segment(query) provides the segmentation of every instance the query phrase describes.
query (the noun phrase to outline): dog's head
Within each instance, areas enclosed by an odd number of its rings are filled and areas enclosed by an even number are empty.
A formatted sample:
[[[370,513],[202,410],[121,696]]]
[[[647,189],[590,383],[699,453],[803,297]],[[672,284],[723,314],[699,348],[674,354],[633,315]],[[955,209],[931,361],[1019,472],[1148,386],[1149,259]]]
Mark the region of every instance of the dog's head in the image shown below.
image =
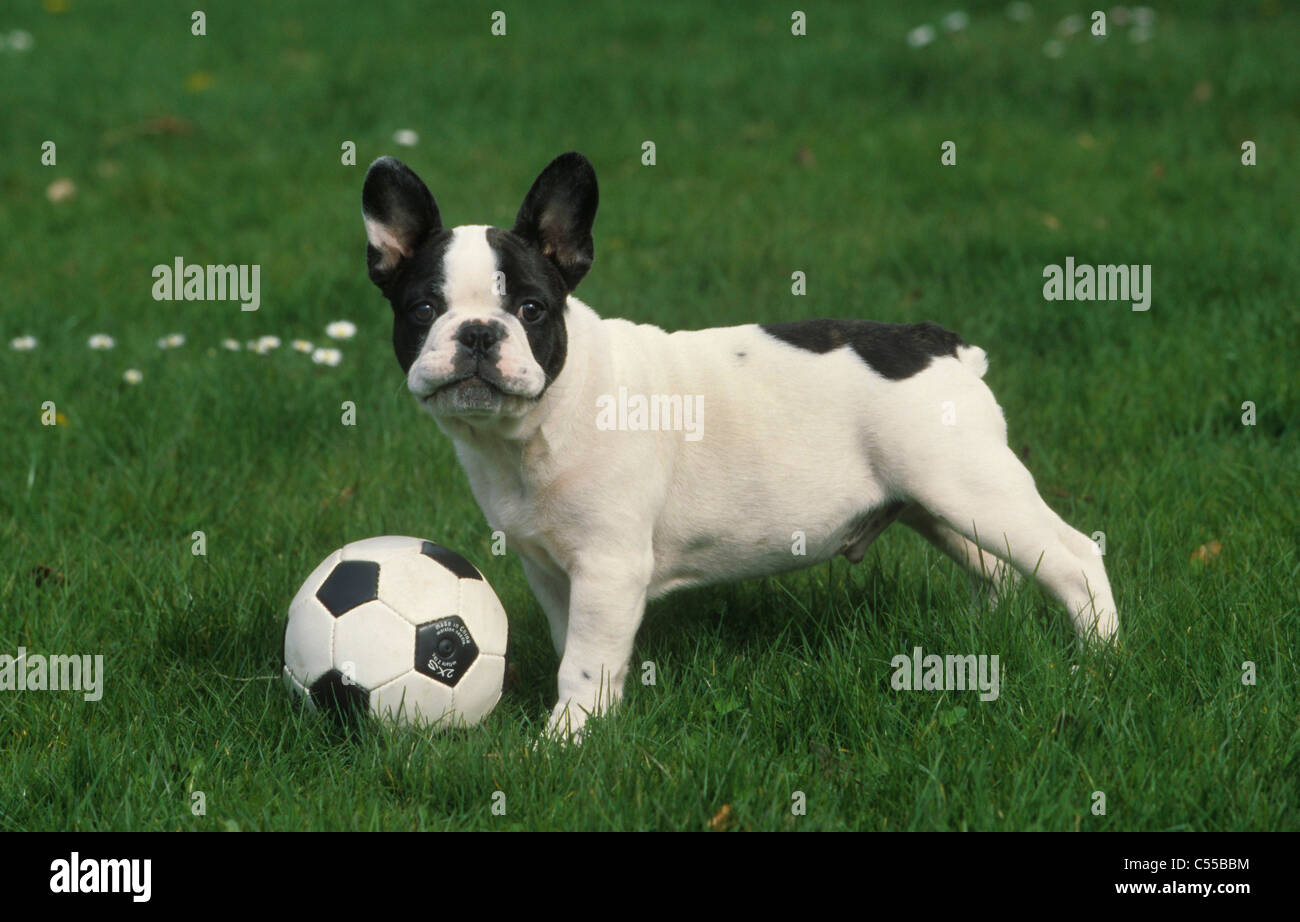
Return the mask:
[[[444,228],[435,201],[423,182],[406,165],[391,157],[377,159],[368,170],[362,195],[369,275],[389,301],[394,312],[394,347],[411,391],[435,417],[458,417],[471,424],[502,416],[525,416],[564,367],[567,352],[566,299],[586,274],[593,259],[592,227],[599,197],[593,166],[579,153],[566,153],[552,161],[534,182],[510,230],[472,225]]]

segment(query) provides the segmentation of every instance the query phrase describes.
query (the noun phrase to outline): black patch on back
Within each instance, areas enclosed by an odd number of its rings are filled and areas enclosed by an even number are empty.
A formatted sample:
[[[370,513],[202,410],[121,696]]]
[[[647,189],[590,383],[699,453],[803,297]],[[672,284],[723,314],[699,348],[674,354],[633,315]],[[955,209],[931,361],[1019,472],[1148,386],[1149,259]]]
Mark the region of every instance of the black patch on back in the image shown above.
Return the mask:
[[[504,275],[506,292],[502,300],[502,309],[517,316],[519,306],[526,301],[536,301],[546,307],[546,317],[538,324],[523,324],[533,357],[545,373],[547,387],[559,375],[567,357],[567,331],[565,321],[566,300],[569,288],[556,265],[537,249],[512,232],[490,227],[486,233],[487,242],[495,252],[499,269]]]
[[[420,352],[433,324],[419,324],[412,321],[410,312],[417,304],[426,301],[432,304],[439,317],[448,307],[443,297],[444,273],[444,257],[452,238],[452,229],[441,229],[431,234],[415,251],[410,259],[403,260],[394,270],[382,289],[394,312],[393,344],[396,357],[404,372],[408,371]]]
[[[422,542],[421,553],[426,556],[436,561],[459,578],[468,579],[483,580],[482,576],[470,562],[456,552],[428,540]]]
[[[965,344],[959,335],[930,322],[898,324],[855,319],[819,319],[813,320],[760,325],[764,332],[788,344],[823,355],[848,344],[877,373],[891,380],[907,379],[925,369],[936,356],[956,356],[957,347]]]

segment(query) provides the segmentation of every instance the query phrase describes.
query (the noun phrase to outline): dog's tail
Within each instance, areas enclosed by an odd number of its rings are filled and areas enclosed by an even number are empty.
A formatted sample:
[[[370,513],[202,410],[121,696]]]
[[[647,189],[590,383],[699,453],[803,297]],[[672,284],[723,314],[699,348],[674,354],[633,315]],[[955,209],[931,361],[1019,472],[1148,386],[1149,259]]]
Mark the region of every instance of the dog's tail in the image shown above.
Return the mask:
[[[981,347],[963,344],[957,347],[955,352],[957,359],[977,376],[982,378],[988,369],[988,359],[986,353]]]

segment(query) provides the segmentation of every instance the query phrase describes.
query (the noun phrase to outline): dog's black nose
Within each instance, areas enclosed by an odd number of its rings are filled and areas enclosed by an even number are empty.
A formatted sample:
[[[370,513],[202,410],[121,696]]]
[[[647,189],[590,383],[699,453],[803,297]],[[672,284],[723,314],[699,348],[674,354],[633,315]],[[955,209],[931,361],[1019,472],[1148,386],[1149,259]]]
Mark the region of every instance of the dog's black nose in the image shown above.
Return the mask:
[[[479,356],[484,356],[502,337],[502,330],[499,325],[480,322],[466,322],[457,331],[456,338],[458,342],[472,353]]]

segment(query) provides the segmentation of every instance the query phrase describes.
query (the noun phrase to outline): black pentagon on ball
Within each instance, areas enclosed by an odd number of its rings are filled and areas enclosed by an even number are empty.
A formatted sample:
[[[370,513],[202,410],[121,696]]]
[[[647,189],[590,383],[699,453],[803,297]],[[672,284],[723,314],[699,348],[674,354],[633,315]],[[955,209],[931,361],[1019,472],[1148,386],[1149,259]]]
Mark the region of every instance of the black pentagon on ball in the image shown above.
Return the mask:
[[[472,564],[462,556],[451,550],[428,540],[422,542],[421,553],[437,561],[459,578],[483,580],[482,576]]]
[[[447,686],[454,687],[477,658],[479,650],[464,622],[457,615],[420,625],[416,631],[416,643],[414,667],[416,671]]]
[[[335,618],[364,603],[375,600],[378,596],[379,563],[371,561],[341,561],[315,593],[317,598]]]
[[[313,682],[309,689],[310,698],[317,707],[342,723],[356,722],[368,709],[370,692],[348,679],[338,669],[331,669]]]

